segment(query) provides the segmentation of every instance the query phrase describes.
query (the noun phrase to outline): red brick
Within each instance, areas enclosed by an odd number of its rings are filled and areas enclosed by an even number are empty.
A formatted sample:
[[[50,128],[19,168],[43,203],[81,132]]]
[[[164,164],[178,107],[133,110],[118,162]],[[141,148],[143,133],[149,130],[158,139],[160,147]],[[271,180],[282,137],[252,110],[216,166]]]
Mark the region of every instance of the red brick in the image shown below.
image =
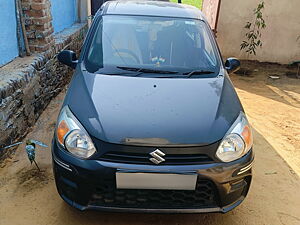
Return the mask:
[[[47,16],[44,17],[34,18],[32,18],[32,20],[33,24],[38,25],[42,25],[46,23],[49,23],[51,21],[51,17]]]
[[[35,50],[39,52],[43,52],[49,50],[50,48],[50,44],[46,44],[44,45],[37,45],[35,46]]]
[[[50,0],[22,0],[22,7],[27,21],[26,26],[26,31],[29,41],[32,52],[41,52],[49,50],[51,46],[54,42],[53,36],[54,30],[52,26],[51,7]]]
[[[31,52],[35,52],[35,46],[33,45],[29,45],[29,48]]]
[[[32,0],[32,2],[41,3],[45,3],[49,1],[47,0]]]
[[[40,10],[47,9],[47,8],[46,4],[40,3],[32,3],[31,5],[31,9],[36,10]]]

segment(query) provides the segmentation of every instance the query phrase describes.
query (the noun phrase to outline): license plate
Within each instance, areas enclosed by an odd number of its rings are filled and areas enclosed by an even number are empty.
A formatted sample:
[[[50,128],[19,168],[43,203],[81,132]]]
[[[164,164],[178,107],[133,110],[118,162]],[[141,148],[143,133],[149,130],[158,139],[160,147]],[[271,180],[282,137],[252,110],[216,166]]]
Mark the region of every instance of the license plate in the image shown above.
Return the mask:
[[[136,173],[120,172],[116,172],[116,183],[118,189],[149,189],[182,190],[195,190],[197,178],[197,174],[172,174],[150,173]]]

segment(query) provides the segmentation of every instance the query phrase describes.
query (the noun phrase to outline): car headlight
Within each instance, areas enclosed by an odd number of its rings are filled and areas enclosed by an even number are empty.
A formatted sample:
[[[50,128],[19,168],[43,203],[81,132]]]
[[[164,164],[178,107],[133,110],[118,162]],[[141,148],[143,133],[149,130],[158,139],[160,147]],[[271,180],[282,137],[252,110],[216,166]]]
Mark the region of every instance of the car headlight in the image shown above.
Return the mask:
[[[223,139],[217,150],[216,155],[221,161],[226,162],[230,162],[240,158],[243,156],[251,149],[253,142],[252,132],[250,126],[246,117],[244,113],[240,111],[240,114],[236,120],[226,134]]]
[[[80,123],[75,117],[70,110],[68,106],[65,106],[61,111],[58,120],[58,124],[56,130],[56,138],[59,144],[68,151],[77,157],[86,159],[93,155],[97,151],[91,139],[86,131]]]

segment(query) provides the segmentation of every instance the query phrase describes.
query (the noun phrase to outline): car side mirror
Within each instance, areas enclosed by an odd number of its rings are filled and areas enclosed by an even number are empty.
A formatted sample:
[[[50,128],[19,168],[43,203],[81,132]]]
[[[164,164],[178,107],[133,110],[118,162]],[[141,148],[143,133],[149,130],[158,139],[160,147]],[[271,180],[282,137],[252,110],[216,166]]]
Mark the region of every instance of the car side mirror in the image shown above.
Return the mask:
[[[60,62],[74,69],[76,68],[78,61],[76,55],[76,53],[70,50],[65,50],[61,51],[58,55],[57,58],[59,61]]]
[[[235,73],[234,72],[240,69],[240,61],[238,59],[234,58],[228,58],[225,63],[225,68],[229,74],[231,73]]]

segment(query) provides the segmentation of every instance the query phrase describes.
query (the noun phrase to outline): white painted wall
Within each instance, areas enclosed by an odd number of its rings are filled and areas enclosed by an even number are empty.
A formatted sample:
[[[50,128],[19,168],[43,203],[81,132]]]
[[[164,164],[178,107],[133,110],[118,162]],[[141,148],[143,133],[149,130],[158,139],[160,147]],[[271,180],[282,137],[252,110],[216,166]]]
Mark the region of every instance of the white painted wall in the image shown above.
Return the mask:
[[[265,0],[264,19],[265,17],[267,28],[263,32],[261,40],[263,41],[263,45],[262,49],[259,49],[256,56],[249,58],[261,61],[276,62],[286,64],[296,60],[300,60],[300,0]],[[240,44],[245,37],[246,30],[243,28],[247,21],[253,21],[254,18],[253,11],[261,0],[221,0],[221,5],[218,26],[217,40],[221,49],[224,58],[230,56],[234,56],[242,59],[246,59],[246,53],[240,51]]]
[[[89,26],[91,22],[90,15],[91,17],[91,0],[77,0],[78,2],[78,12],[79,22],[88,22]]]

